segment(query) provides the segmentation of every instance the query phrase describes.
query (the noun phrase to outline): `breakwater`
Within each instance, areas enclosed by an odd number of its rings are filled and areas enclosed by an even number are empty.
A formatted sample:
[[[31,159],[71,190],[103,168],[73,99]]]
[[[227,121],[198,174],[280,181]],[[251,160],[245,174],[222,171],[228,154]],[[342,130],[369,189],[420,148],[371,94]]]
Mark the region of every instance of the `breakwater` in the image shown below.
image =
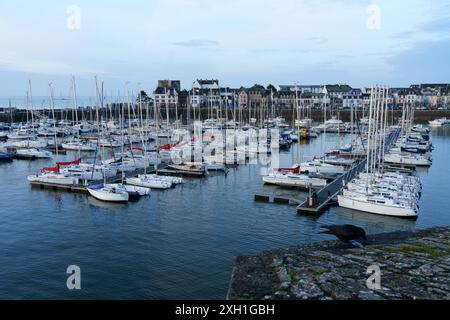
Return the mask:
[[[285,249],[280,249],[266,252],[250,257],[237,257],[233,271],[227,299],[242,299],[246,300],[273,299],[279,300],[294,299],[313,300],[324,299],[342,300],[353,299],[370,300],[450,299],[450,227],[445,228],[434,228],[411,232],[398,232],[368,236],[369,245],[363,248],[355,248],[349,245],[334,241],[323,242]],[[379,288],[369,289],[368,282],[370,282],[371,272],[379,268]]]
[[[450,118],[450,110],[421,110],[415,112],[415,122],[421,124],[428,124],[429,121],[444,117]],[[10,123],[11,122],[24,122],[31,117],[26,110],[21,109],[17,109],[12,112],[6,111],[0,114],[0,122]],[[109,109],[103,108],[99,109],[99,116],[103,118],[111,118],[119,119],[119,115],[121,114],[119,105],[114,105]],[[187,123],[187,108],[180,107],[176,111],[174,107],[169,109],[169,116],[172,120],[178,117],[183,123]],[[78,109],[77,119],[96,120],[96,112],[95,108]],[[68,108],[64,110],[55,110],[55,118],[71,120],[76,118],[74,112]],[[292,109],[277,109],[274,115],[285,118],[289,123],[293,122],[294,115]],[[397,123],[402,115],[402,110],[398,111],[389,111],[387,118],[390,123]],[[145,104],[142,108],[142,115],[143,119],[149,118],[154,120],[154,110],[153,106],[147,107]],[[350,111],[345,110],[338,112],[333,112],[332,114],[345,122],[350,122]],[[324,116],[322,110],[312,110],[309,116],[316,122],[323,122]],[[45,110],[35,111],[35,114],[46,115],[52,117],[52,110]],[[201,112],[200,118],[204,120],[211,115],[205,107]],[[249,116],[248,111],[244,110],[242,113],[242,122],[248,122]],[[167,114],[163,106],[158,112],[161,119],[165,119]],[[233,109],[229,108],[227,114],[229,120],[233,119]],[[261,114],[260,109],[252,110],[252,116]],[[190,119],[194,120],[194,112],[192,108],[190,110]],[[198,109],[195,112],[195,119],[199,118]],[[236,114],[236,120],[239,121],[239,112],[237,109]],[[226,117],[225,108],[222,112],[222,117]],[[267,110],[262,110],[264,115],[268,116]],[[218,113],[214,110],[214,119]],[[124,116],[128,117],[128,111],[126,111]],[[358,118],[363,114],[358,113]],[[330,113],[327,118],[330,118]]]

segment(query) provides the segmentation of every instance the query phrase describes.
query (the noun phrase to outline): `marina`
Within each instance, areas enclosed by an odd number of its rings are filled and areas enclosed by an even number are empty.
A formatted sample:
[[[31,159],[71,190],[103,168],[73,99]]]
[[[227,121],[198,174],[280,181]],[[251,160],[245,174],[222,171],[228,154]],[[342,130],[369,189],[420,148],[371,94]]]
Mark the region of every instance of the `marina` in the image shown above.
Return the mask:
[[[320,316],[324,313],[357,315],[346,305],[378,300],[412,300],[402,311],[414,313],[419,300],[450,300],[450,211],[448,207],[450,172],[450,85],[448,21],[450,10],[449,1],[339,1],[251,0],[241,1],[165,0],[100,2],[83,0],[72,3],[3,1],[0,12],[0,301],[12,301],[104,301],[129,316],[130,311],[114,301],[140,301],[144,313],[159,319],[290,319],[309,313]],[[86,315],[84,305],[70,310]]]
[[[352,130],[317,133],[316,138],[296,139],[295,129],[288,135],[279,134],[279,150],[274,136],[267,135],[269,126],[254,124],[253,128],[243,119],[227,129],[231,132],[222,146],[218,137],[227,130],[218,119],[207,121],[207,128],[196,134],[194,126],[172,124],[168,127],[162,107],[160,117],[139,117],[140,103],[130,104],[130,114],[124,118],[120,114],[128,114],[128,105],[124,105],[115,121],[85,121],[83,131],[72,131],[73,123],[55,125],[58,131],[68,131],[67,135],[59,137],[54,134],[34,138],[32,133],[20,140],[4,139],[4,160],[0,164],[0,172],[4,182],[0,189],[4,206],[2,231],[15,241],[9,243],[9,250],[23,251],[25,246],[34,250],[26,256],[33,261],[42,261],[42,254],[49,259],[42,266],[44,289],[39,295],[48,298],[67,297],[71,294],[52,286],[47,280],[63,260],[72,255],[94,273],[113,279],[100,286],[85,285],[91,290],[76,294],[78,299],[91,297],[164,299],[171,298],[199,299],[207,297],[224,298],[226,290],[234,257],[241,254],[253,254],[265,249],[320,241],[325,238],[317,232],[321,224],[348,223],[362,225],[370,234],[450,224],[450,216],[435,209],[445,205],[445,180],[435,178],[443,172],[450,142],[449,126],[432,127],[428,140],[424,140],[425,128],[413,124],[413,115],[408,107],[396,118],[369,130],[368,124],[359,124]],[[418,216],[413,220],[377,215],[340,206],[339,197],[351,191],[351,197],[365,190],[357,179],[365,179],[368,171],[376,173],[376,168],[402,175],[420,177],[422,188]],[[405,163],[385,163],[379,159],[384,150],[395,155],[413,154],[423,158],[419,145],[434,146],[432,166],[426,167]],[[57,140],[61,147],[51,149],[51,157],[32,160],[16,159],[17,151],[32,145],[38,150],[46,148]],[[9,277],[7,284],[9,294],[22,298],[30,297],[23,283],[27,278]],[[26,275],[27,265],[20,266],[22,257],[10,257],[4,261]],[[254,160],[271,153],[279,156],[277,167]],[[55,257],[52,247],[68,246],[61,258]],[[290,126],[279,117],[276,121],[282,132],[287,132]],[[393,190],[391,184],[384,183],[370,192]],[[143,288],[132,274],[138,274],[148,282]],[[232,142],[240,139],[246,141],[244,149]],[[233,147],[220,154],[221,147],[231,143]],[[249,140],[254,133],[259,137],[254,146]],[[122,275],[122,268],[130,269],[130,275]],[[133,266],[122,262],[130,259],[136,262]],[[122,229],[120,239],[113,235]],[[78,231],[82,229],[84,234],[80,239]],[[360,116],[353,119],[355,124],[360,120]],[[18,210],[22,215],[11,214]],[[408,150],[401,150],[408,143]],[[103,251],[98,255],[99,245]],[[367,146],[371,140],[373,148]]]

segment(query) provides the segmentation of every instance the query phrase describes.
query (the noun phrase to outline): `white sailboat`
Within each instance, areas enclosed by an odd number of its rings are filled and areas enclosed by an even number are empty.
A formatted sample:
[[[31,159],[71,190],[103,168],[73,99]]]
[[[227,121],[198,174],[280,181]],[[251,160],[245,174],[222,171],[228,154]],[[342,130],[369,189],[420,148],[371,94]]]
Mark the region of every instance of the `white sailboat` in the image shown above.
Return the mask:
[[[52,153],[48,151],[44,150],[40,150],[35,148],[28,148],[24,149],[18,149],[16,152],[16,157],[22,159],[49,159],[53,157]]]
[[[314,161],[305,162],[300,164],[300,169],[302,173],[307,173],[328,174],[332,175],[337,174],[342,174],[345,172],[345,168],[342,166],[338,166],[326,163],[324,163],[319,160],[312,160]]]
[[[386,163],[405,165],[422,166],[428,167],[432,165],[432,161],[429,159],[423,156],[417,154],[399,153],[390,153],[392,154],[387,154],[384,159]]]
[[[127,178],[126,180],[126,184],[134,186],[143,187],[153,189],[163,189],[161,190],[173,188],[172,187],[172,183],[167,181],[164,181],[160,179],[156,179],[152,177],[145,175],[139,175],[138,177],[134,178]]]
[[[112,185],[109,186],[105,185],[97,185],[95,186],[91,186],[87,188],[88,191],[91,196],[99,200],[107,202],[118,202],[116,203],[125,202],[129,202],[129,195],[127,191],[120,187]]]
[[[308,188],[322,188],[327,185],[327,181],[324,179],[312,178],[306,175],[290,173],[271,173],[268,175],[263,177],[264,184],[268,184],[275,185],[285,187],[294,187],[307,189]]]
[[[415,178],[409,177],[396,173],[390,173],[382,174],[375,168],[382,169],[385,151],[386,137],[387,99],[388,90],[384,88],[377,88],[372,91],[370,102],[368,138],[366,172],[361,174],[346,186],[342,194],[338,196],[338,202],[340,207],[381,215],[406,218],[417,218],[419,208],[417,203],[420,196],[421,185],[419,180]]]
[[[360,196],[352,196],[338,195],[339,206],[355,210],[388,216],[399,217],[412,218],[416,218],[418,214],[418,207],[405,202],[400,202],[393,199],[388,199],[384,197],[374,197],[362,195]]]
[[[62,143],[62,148],[66,150],[74,151],[93,152],[97,150],[97,146],[93,143],[91,143],[83,141],[72,141],[70,142]]]
[[[74,185],[78,184],[78,179],[59,173],[53,173],[43,172],[43,173],[36,175],[31,175],[27,177],[28,181],[31,183],[33,182],[46,183],[58,185]]]

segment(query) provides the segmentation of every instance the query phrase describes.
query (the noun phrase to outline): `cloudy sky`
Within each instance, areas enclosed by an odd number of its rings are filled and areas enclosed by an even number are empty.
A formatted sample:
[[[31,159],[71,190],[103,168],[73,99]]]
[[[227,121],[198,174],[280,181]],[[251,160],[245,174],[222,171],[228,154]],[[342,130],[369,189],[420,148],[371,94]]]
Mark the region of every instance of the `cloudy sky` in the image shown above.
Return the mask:
[[[67,92],[71,75],[76,76],[80,95],[94,95],[94,74],[106,83],[108,90],[123,90],[127,81],[132,90],[140,85],[147,90],[153,89],[157,79],[181,79],[183,87],[189,87],[195,78],[218,78],[224,86],[234,86],[271,83],[284,84],[297,82],[303,84],[348,83],[353,86],[362,86],[380,83],[398,86],[424,82],[450,82],[450,3],[446,0],[365,1],[361,0],[138,0],[57,1],[1,0],[0,5],[0,96],[24,95],[28,78],[33,81],[35,94],[47,95],[49,81],[53,81],[57,92]]]

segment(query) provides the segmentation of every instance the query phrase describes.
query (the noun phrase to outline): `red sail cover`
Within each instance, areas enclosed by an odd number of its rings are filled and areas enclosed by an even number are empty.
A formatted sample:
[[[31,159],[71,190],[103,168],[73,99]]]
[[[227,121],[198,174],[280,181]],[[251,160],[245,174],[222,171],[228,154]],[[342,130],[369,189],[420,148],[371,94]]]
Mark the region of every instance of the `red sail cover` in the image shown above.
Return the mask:
[[[300,172],[300,166],[296,166],[292,168],[283,168],[275,169],[275,171],[280,172],[287,172],[297,174],[301,173]]]
[[[57,166],[63,166],[78,165],[81,163],[81,159],[77,159],[77,160],[70,162],[57,162]]]
[[[144,149],[145,148],[129,148],[128,151],[142,151],[143,153]]]
[[[45,167],[41,170],[48,172],[52,172],[59,173],[60,169],[59,171],[59,166],[55,167]]]
[[[164,145],[158,148],[161,150],[171,150],[171,149],[180,145],[180,142],[178,142],[174,144],[170,144]]]

